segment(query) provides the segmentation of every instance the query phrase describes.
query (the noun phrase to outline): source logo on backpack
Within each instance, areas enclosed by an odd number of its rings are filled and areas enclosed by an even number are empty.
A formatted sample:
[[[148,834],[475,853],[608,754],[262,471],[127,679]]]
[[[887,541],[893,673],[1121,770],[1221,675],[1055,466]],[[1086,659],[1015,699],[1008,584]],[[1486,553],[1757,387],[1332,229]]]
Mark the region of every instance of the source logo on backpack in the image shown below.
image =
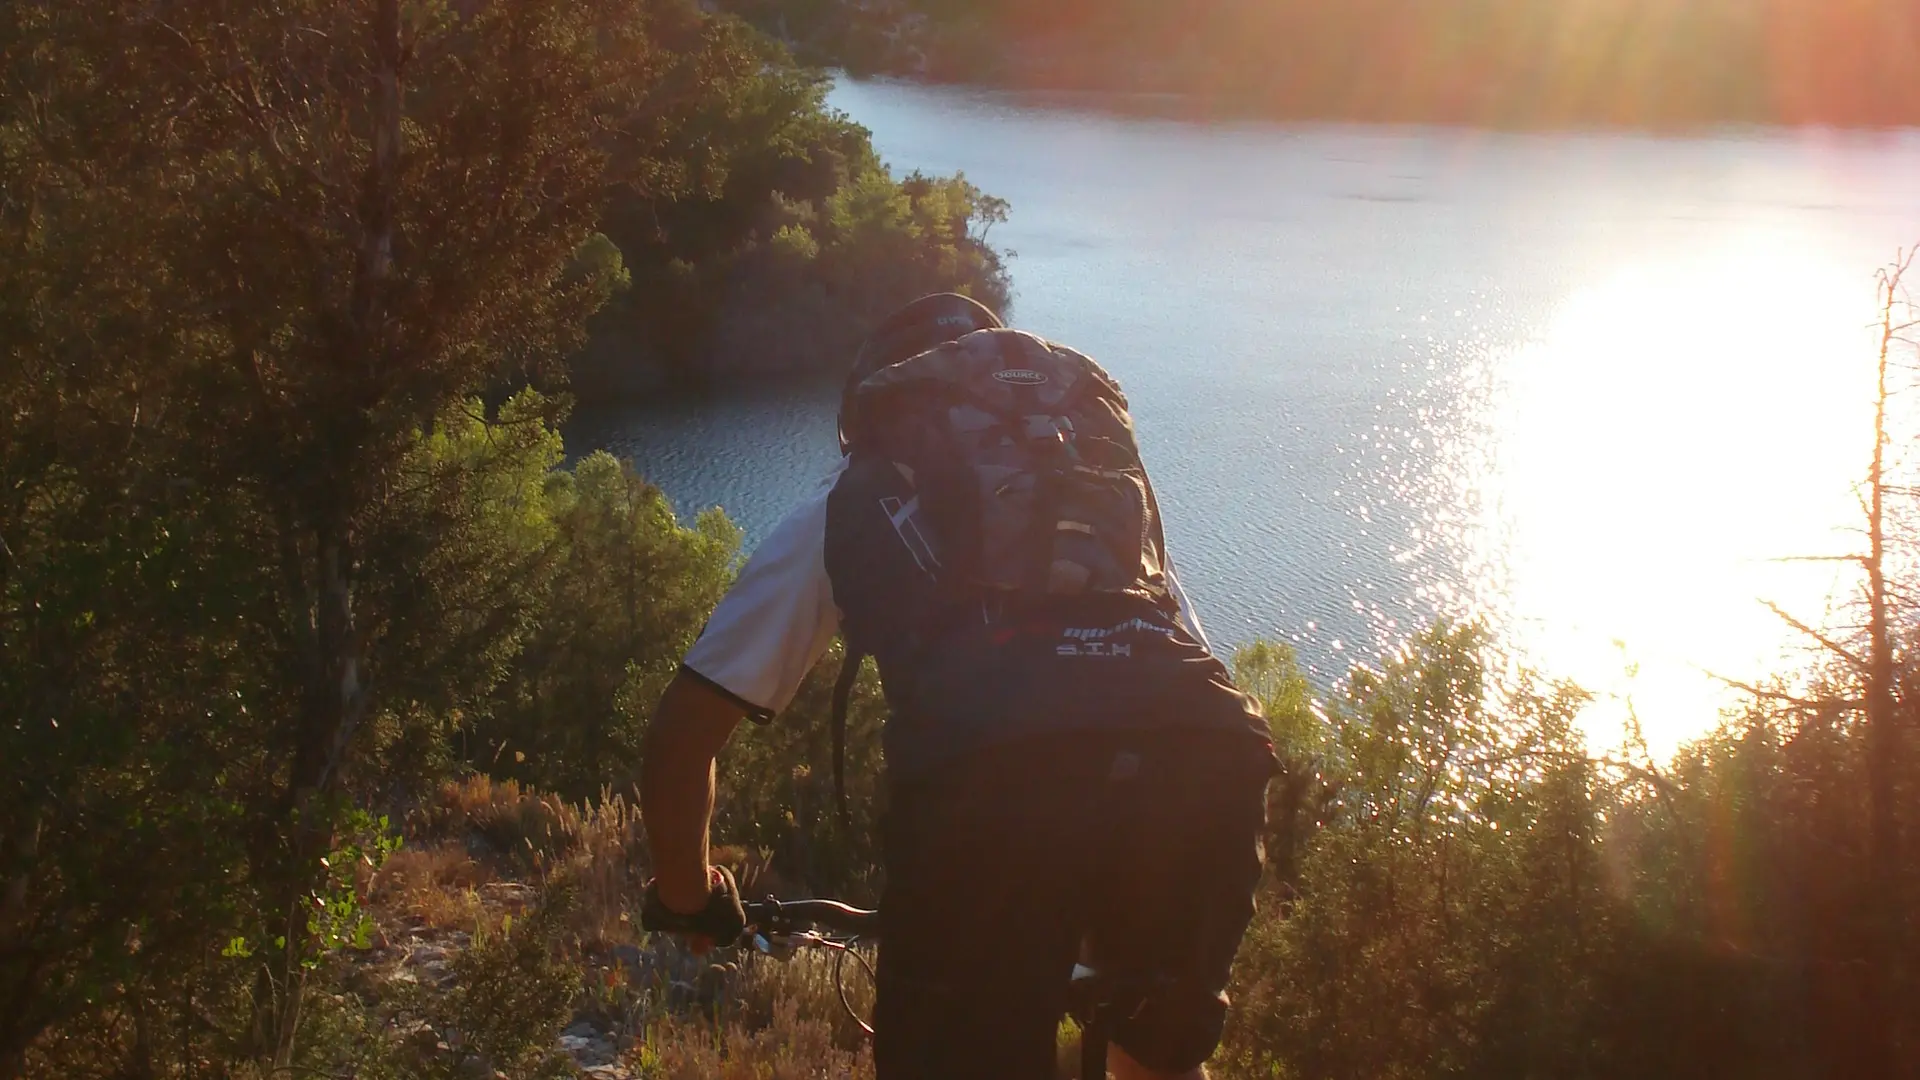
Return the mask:
[[[991,377],[995,380],[1004,384],[1034,386],[1046,384],[1049,380],[1045,374],[1035,371],[1024,369],[1010,369],[993,373]]]

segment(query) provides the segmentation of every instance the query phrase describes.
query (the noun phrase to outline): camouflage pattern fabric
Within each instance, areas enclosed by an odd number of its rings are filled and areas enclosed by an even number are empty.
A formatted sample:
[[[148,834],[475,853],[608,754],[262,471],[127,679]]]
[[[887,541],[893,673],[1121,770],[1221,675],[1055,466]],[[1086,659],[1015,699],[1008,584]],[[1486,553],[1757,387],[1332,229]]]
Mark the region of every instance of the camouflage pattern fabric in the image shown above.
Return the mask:
[[[887,455],[917,492],[944,552],[938,574],[949,588],[1053,595],[1124,594],[1167,601],[1158,515],[1122,393],[1107,372],[1086,355],[1022,331],[991,328],[874,372],[855,388],[847,426],[854,447]]]

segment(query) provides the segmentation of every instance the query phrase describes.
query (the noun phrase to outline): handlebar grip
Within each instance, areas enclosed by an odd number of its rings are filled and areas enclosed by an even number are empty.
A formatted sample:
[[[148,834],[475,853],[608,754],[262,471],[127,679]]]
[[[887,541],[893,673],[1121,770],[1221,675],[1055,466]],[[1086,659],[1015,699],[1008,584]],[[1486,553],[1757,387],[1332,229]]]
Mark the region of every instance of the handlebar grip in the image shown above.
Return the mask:
[[[776,928],[806,923],[841,933],[870,938],[880,936],[880,913],[874,910],[857,908],[837,901],[821,899],[784,901],[768,898],[763,900],[747,902],[744,906],[747,921],[755,926]]]

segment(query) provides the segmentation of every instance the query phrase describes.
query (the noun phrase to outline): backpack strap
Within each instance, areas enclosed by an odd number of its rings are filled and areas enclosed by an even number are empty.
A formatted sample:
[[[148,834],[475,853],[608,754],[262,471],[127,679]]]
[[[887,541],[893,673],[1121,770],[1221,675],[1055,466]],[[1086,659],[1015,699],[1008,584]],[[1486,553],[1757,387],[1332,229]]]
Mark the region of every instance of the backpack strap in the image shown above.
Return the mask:
[[[833,690],[831,716],[833,756],[833,776],[838,815],[843,826],[851,826],[849,806],[845,783],[845,766],[847,731],[847,721],[851,692],[858,679],[864,661],[868,654],[849,645]]]

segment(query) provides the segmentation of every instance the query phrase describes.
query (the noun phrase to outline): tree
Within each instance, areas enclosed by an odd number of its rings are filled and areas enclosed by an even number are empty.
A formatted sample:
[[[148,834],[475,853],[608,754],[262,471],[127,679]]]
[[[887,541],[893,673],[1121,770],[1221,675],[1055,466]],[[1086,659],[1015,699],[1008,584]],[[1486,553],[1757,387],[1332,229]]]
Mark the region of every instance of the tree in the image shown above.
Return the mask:
[[[1899,661],[1893,623],[1893,599],[1889,576],[1888,494],[1891,486],[1887,461],[1890,359],[1895,346],[1916,323],[1903,317],[1902,278],[1913,262],[1910,253],[1882,274],[1880,283],[1882,315],[1876,373],[1874,440],[1867,480],[1867,552],[1862,560],[1868,615],[1864,663],[1869,795],[1869,884],[1876,941],[1886,962],[1870,966],[1876,974],[1869,1002],[1873,1015],[1871,1042],[1862,1048],[1859,1076],[1895,1077],[1899,1035],[1893,973],[1907,959],[1911,944],[1902,932],[1910,883],[1903,878],[1903,819],[1897,791],[1906,769],[1906,741],[1896,696]]]
[[[67,794],[32,776],[6,822],[9,975],[33,1007],[6,1019],[2,1076],[59,1011],[46,1008],[78,954],[56,934],[74,883],[34,855],[85,811],[86,762],[130,742],[163,708],[101,705],[111,738],[57,752],[44,737],[103,694],[73,694],[82,680],[118,674],[127,694],[155,691],[158,674],[180,679],[161,699],[182,705],[226,685],[230,725],[205,736],[241,814],[216,824],[245,850],[241,879],[265,907],[242,936],[263,959],[254,993],[254,1050],[284,1066],[299,1025],[303,974],[326,930],[314,907],[349,803],[346,784],[392,687],[405,685],[398,601],[438,540],[431,515],[399,526],[422,533],[412,547],[391,542],[419,434],[467,397],[511,376],[552,372],[611,289],[609,274],[582,274],[574,258],[593,234],[609,182],[666,182],[655,154],[671,131],[675,92],[658,93],[645,3],[319,3],[81,2],[14,5],[6,14],[7,172],[28,184],[8,201],[8,224],[40,258],[7,278],[8,316],[26,331],[7,381],[10,404],[30,430],[7,436],[8,514],[9,663],[27,661],[16,734],[39,739],[24,762],[71,762]],[[167,572],[153,545],[189,563],[193,618],[171,626],[151,574]],[[89,551],[126,590],[84,590]],[[101,915],[102,934],[152,913],[121,902]],[[161,732],[202,741],[177,714]],[[77,986],[67,1009],[98,998],[99,986]],[[82,286],[81,303],[52,291],[66,281]],[[171,507],[150,525],[132,515]]]
[[[740,532],[717,511],[709,511],[689,527],[679,525],[665,496],[634,473],[632,467],[602,452],[589,455],[568,471],[547,476],[544,513],[554,532],[536,605],[545,617],[521,640],[502,681],[470,725],[469,762],[496,775],[526,780],[569,798],[589,799],[607,790],[624,790],[639,773],[639,748],[644,715],[660,695],[731,578]]]
[[[1896,537],[1893,501],[1908,491],[1896,482],[1890,460],[1896,348],[1912,343],[1907,336],[1915,326],[1902,284],[1914,258],[1909,252],[1881,272],[1878,283],[1879,312],[1872,445],[1861,496],[1865,551],[1842,558],[1860,567],[1864,623],[1849,633],[1834,634],[1812,626],[1775,607],[1782,619],[1817,643],[1833,664],[1836,677],[1823,711],[1815,702],[1815,712],[1858,711],[1862,719],[1865,784],[1864,893],[1866,940],[1859,943],[1864,1021],[1860,1037],[1848,1041],[1849,1072],[1865,1077],[1896,1077],[1904,1043],[1902,1012],[1903,982],[1911,981],[1915,943],[1906,920],[1914,885],[1904,831],[1910,826],[1903,793],[1913,782],[1909,769],[1911,725],[1900,697],[1902,669],[1906,666],[1900,624],[1901,595],[1895,584]],[[1805,710],[1808,701],[1773,696]]]

